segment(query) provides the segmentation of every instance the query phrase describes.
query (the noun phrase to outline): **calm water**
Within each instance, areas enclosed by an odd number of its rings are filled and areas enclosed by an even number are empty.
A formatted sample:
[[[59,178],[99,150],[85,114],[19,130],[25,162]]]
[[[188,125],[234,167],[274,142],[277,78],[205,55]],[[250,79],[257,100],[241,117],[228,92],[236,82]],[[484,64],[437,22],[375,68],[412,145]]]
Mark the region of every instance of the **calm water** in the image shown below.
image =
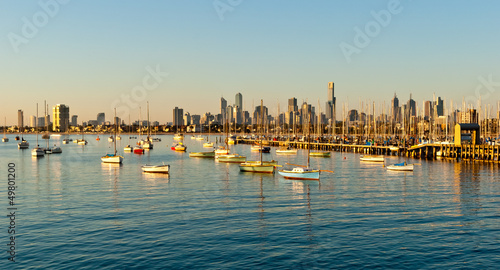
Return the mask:
[[[93,136],[87,136],[90,145],[61,144],[61,138],[50,141],[62,145],[63,153],[33,159],[29,150],[18,150],[16,140],[0,144],[0,164],[6,180],[9,161],[16,164],[17,203],[16,222],[16,263],[10,263],[4,251],[0,268],[9,269],[193,269],[197,268],[226,269],[322,269],[332,268],[463,269],[497,269],[500,264],[500,179],[497,165],[465,164],[436,161],[432,162],[420,161],[413,173],[388,172],[380,165],[360,163],[358,154],[333,153],[331,158],[312,158],[312,165],[336,172],[322,174],[320,182],[295,181],[285,180],[278,175],[264,175],[239,172],[238,165],[217,163],[213,160],[188,158],[188,154],[171,151],[172,136],[161,136],[154,149],[143,155],[124,153],[125,160],[122,166],[101,164],[100,156],[113,149],[104,135],[98,143]],[[2,187],[0,235],[2,249],[7,250],[8,237],[7,184]],[[162,164],[171,164],[171,175],[143,174],[139,167],[144,164]],[[305,164],[306,152],[299,151],[297,156],[263,155],[268,159],[275,158],[282,164],[286,162]],[[249,145],[236,145],[236,151],[256,160],[259,154],[251,153]],[[202,142],[185,138],[189,151],[200,151]],[[128,136],[123,136],[122,141],[118,141],[120,152],[128,142]],[[35,136],[28,137],[32,149],[35,144]],[[403,160],[393,156],[388,163]]]

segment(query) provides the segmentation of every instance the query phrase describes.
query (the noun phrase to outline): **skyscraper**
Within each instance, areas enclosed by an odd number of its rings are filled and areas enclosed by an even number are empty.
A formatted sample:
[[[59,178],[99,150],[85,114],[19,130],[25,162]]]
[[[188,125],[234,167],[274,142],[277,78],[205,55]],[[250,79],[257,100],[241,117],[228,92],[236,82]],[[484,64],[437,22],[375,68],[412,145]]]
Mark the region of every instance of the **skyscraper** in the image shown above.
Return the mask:
[[[36,127],[37,125],[37,119],[35,115],[31,115],[30,118],[30,127]]]
[[[73,126],[77,126],[78,124],[78,117],[77,115],[73,115],[71,118],[71,125]]]
[[[24,119],[23,112],[22,110],[18,110],[18,128],[21,132],[24,126]]]
[[[336,99],[334,95],[334,84],[333,82],[329,82],[328,85],[328,92],[326,106],[326,116],[327,120],[332,120],[332,124],[335,121],[336,117],[336,107],[335,109],[336,103]]]
[[[410,93],[410,98],[407,103],[407,115],[408,119],[412,116],[416,116],[416,102],[412,99],[412,95]]]
[[[183,109],[176,107],[173,110],[173,125],[176,126],[182,126],[183,124]]]
[[[223,117],[226,117],[226,115],[227,101],[222,97],[221,96],[220,105],[220,112]]]
[[[294,112],[298,111],[297,100],[296,98],[290,98],[288,101],[288,112]]]
[[[391,107],[392,113],[391,118],[392,116],[392,121],[399,122],[400,122],[400,114],[399,99],[398,99],[396,94],[395,93],[394,97],[391,102]]]
[[[439,96],[436,102],[436,112],[438,117],[444,115],[444,108],[443,101]]]
[[[97,116],[97,121],[98,125],[103,125],[105,122],[105,113],[98,113]]]
[[[235,97],[235,101],[234,114],[236,122],[236,124],[241,124],[242,122],[242,110],[243,104],[242,99],[242,95],[241,93],[237,93]]]
[[[235,97],[235,106],[239,107],[240,109],[241,110],[243,106],[243,102],[242,100],[243,98],[241,93],[237,93]]]
[[[53,127],[53,131],[65,132],[68,129],[70,116],[69,115],[69,107],[63,104],[57,104],[57,105],[53,107],[53,116],[54,120]],[[49,120],[47,117],[47,121]]]

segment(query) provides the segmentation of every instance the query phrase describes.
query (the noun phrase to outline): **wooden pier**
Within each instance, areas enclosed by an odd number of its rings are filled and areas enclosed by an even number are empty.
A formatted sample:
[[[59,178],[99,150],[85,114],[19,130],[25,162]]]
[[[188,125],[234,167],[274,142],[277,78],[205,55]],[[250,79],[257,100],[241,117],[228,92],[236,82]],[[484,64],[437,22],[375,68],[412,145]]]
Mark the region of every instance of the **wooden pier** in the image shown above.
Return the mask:
[[[396,150],[393,146],[363,145],[340,144],[328,143],[317,143],[299,142],[295,141],[291,142],[279,141],[263,141],[264,145],[276,147],[287,145],[293,148],[300,149],[307,149],[310,145],[310,149],[315,150],[330,151],[358,153],[374,155],[380,155],[403,156],[421,159],[436,159],[440,158],[461,161],[491,162],[498,163],[500,160],[500,145],[487,145],[481,144],[477,145],[471,144],[466,144],[458,146],[451,144],[427,144],[417,145],[410,147],[401,147]],[[239,139],[236,143],[253,144],[257,142],[254,140]]]

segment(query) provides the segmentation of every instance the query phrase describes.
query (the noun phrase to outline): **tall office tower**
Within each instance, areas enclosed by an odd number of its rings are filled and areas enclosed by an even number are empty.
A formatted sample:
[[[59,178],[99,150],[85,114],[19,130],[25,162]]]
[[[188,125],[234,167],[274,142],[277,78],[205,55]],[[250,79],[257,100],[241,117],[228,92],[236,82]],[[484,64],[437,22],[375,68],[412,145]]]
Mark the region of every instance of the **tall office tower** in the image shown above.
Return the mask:
[[[71,120],[71,125],[73,126],[77,126],[78,124],[78,116],[76,115],[72,115]]]
[[[240,111],[243,107],[243,100],[242,100],[243,98],[241,93],[237,93],[235,96],[235,106],[239,107],[240,109]]]
[[[416,116],[416,103],[412,98],[412,94],[410,94],[410,98],[407,103],[408,115],[407,114],[408,119],[412,116]]]
[[[183,124],[183,109],[176,107],[173,110],[173,125],[176,126],[182,126]]]
[[[432,115],[432,102],[430,101],[425,101],[424,104],[424,119],[426,120],[430,120],[430,119]]]
[[[242,123],[242,116],[243,102],[242,100],[243,98],[241,93],[237,93],[235,96],[235,101],[234,114],[237,125]]]
[[[332,120],[332,124],[336,119],[336,99],[334,95],[334,84],[333,82],[329,82],[328,85],[328,92],[326,106],[326,116],[327,120]]]
[[[298,111],[297,100],[296,98],[290,98],[288,101],[288,112],[296,112]]]
[[[98,125],[103,125],[105,122],[105,113],[98,113],[97,116],[97,121]]]
[[[30,117],[30,127],[36,127],[37,125],[37,121],[36,116],[32,115]]]
[[[183,117],[183,124],[187,126],[190,125],[191,125],[191,116],[189,112],[186,112]]]
[[[37,122],[36,120],[37,127],[45,127],[45,117],[38,117]]]
[[[69,107],[63,104],[57,104],[57,105],[53,107],[53,114],[54,120],[53,127],[53,131],[65,132],[68,129],[70,116],[69,115]],[[49,119],[46,120],[49,121]]]
[[[399,100],[395,93],[394,97],[391,102],[391,107],[392,113],[391,118],[392,116],[392,121],[396,122],[400,122],[400,110],[401,112],[399,105]]]
[[[19,131],[22,131],[24,126],[24,119],[23,112],[22,110],[18,110],[18,127]]]
[[[226,115],[227,101],[222,97],[221,96],[220,105],[220,112],[223,117],[226,117]]]
[[[436,112],[438,117],[444,115],[444,103],[443,101],[439,96],[436,102]]]

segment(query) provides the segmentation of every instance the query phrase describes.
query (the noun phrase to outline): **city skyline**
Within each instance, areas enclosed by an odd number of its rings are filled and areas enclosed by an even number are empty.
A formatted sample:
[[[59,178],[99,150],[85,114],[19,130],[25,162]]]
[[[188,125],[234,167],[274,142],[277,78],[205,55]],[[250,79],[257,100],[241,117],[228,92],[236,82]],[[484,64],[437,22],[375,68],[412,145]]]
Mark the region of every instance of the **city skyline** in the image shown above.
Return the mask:
[[[494,1],[476,3],[449,1],[372,1],[361,6],[357,2],[325,1],[289,3],[284,1],[243,1],[223,2],[225,10],[211,2],[202,3],[160,2],[146,6],[132,1],[108,2],[87,1],[83,2],[47,0],[39,2],[16,2],[0,1],[0,31],[2,38],[0,45],[4,58],[0,65],[3,76],[0,85],[8,102],[2,105],[0,112],[7,120],[7,125],[17,125],[17,110],[23,110],[25,124],[35,113],[36,103],[65,104],[70,107],[70,115],[78,115],[78,122],[94,119],[99,111],[111,116],[115,106],[122,119],[139,119],[139,106],[145,116],[146,101],[150,102],[151,119],[171,123],[173,108],[178,107],[192,114],[215,113],[219,111],[219,99],[223,96],[232,107],[236,92],[243,95],[243,109],[250,112],[262,100],[274,115],[279,101],[281,108],[286,108],[288,99],[295,97],[300,106],[304,100],[314,105],[320,100],[322,112],[326,110],[326,83],[334,81],[338,120],[343,103],[358,109],[359,99],[378,103],[388,102],[396,92],[403,104],[412,95],[419,108],[424,100],[432,100],[434,93],[445,101],[446,108],[452,99],[454,104],[461,104],[464,98],[469,104],[480,101],[496,108],[500,86],[500,68],[496,64],[500,57],[496,50],[500,44],[500,39],[495,33],[500,20],[495,13],[500,4]]]

